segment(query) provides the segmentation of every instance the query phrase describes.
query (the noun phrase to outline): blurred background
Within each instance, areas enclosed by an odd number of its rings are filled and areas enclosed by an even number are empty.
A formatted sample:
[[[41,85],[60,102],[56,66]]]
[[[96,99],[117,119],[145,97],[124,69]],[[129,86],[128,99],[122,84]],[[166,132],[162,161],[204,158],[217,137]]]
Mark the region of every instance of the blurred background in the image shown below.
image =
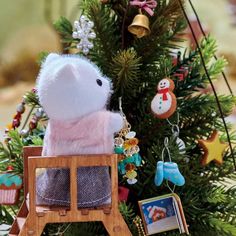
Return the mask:
[[[6,125],[10,123],[15,112],[17,104],[21,101],[25,92],[30,90],[35,86],[35,82],[39,69],[37,62],[40,52],[44,51],[53,52],[61,52],[59,37],[54,30],[51,23],[62,15],[73,21],[79,16],[79,0],[22,0],[13,1],[1,0],[0,3],[0,140],[2,139]]]
[[[39,53],[43,51],[61,52],[59,37],[53,29],[52,22],[57,19],[61,15],[66,16],[72,23],[79,15],[79,0],[39,0],[41,1],[23,0],[12,1],[6,0],[1,0],[0,3],[0,89],[0,141],[2,138],[6,125],[12,121],[12,117],[15,112],[16,106],[21,100],[24,93],[30,90],[34,87],[36,78],[39,68],[37,62]],[[236,95],[236,0],[192,0],[204,26],[204,29],[217,39],[219,47],[219,56],[224,55],[229,62],[226,72],[233,91]],[[229,93],[222,77],[215,84],[219,93]],[[192,15],[192,13],[189,9],[189,15],[194,26],[196,21]],[[229,118],[236,124],[236,113]],[[195,28],[197,33],[199,28]],[[191,36],[189,41],[191,42]]]

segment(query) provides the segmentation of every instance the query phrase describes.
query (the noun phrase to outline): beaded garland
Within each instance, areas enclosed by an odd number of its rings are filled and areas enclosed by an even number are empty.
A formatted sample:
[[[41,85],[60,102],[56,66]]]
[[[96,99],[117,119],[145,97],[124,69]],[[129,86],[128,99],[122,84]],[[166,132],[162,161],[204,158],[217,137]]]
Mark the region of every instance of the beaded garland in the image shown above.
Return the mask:
[[[130,184],[135,184],[137,181],[136,177],[137,177],[136,167],[140,166],[142,161],[141,157],[139,153],[140,150],[138,145],[139,141],[136,137],[135,139],[136,133],[133,131],[131,131],[131,126],[128,122],[124,115],[124,126],[120,132],[119,132],[115,138],[114,143],[114,152],[117,154],[121,154],[119,159],[118,168],[119,172],[123,175],[123,177],[127,178],[127,183]]]
[[[136,216],[133,221],[133,222],[135,225],[138,231],[138,235],[141,236],[146,236],[142,222],[142,219],[138,216]]]
[[[13,119],[12,123],[8,124],[6,129],[5,130],[6,135],[10,130],[15,129],[20,127],[22,118],[22,114],[24,113],[26,109],[25,107],[26,103],[24,98],[23,98],[21,103],[17,105],[16,113],[13,117]],[[30,133],[35,129],[37,128],[38,122],[42,117],[43,117],[44,113],[43,109],[40,107],[39,109],[38,107],[35,113],[32,117],[32,118],[29,122],[29,128],[27,129],[23,129],[20,131],[20,135],[24,137],[25,136],[26,136]],[[37,91],[34,87],[32,90],[33,93],[37,93]]]

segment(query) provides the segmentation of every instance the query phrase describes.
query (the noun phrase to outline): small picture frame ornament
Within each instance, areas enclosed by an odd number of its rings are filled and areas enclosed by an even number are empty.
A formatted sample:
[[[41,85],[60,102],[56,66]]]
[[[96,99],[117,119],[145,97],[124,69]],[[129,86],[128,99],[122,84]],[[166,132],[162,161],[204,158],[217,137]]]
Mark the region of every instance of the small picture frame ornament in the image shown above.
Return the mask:
[[[184,214],[183,208],[180,199],[178,195],[174,193],[164,195],[140,201],[139,202],[139,206],[144,226],[146,235],[150,235],[154,234],[168,231],[178,229],[181,234],[184,233],[188,235],[189,234],[188,227]]]

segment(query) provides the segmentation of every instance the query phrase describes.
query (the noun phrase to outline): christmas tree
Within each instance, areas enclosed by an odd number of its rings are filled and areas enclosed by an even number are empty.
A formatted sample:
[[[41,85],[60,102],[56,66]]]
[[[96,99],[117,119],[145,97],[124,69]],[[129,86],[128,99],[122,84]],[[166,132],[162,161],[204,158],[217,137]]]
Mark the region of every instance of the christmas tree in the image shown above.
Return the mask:
[[[172,186],[164,182],[160,187],[154,184],[157,162],[162,160],[166,137],[168,137],[168,149],[171,155],[172,161],[177,163],[180,171],[185,178],[185,185],[174,189],[181,199],[189,229],[191,235],[236,235],[236,186],[229,187],[225,178],[236,180],[232,145],[227,148],[222,148],[217,160],[215,151],[212,158],[212,149],[219,149],[221,144],[229,142],[228,133],[232,144],[236,137],[231,130],[230,124],[226,124],[222,118],[230,114],[236,102],[235,96],[229,95],[220,95],[201,92],[218,79],[227,62],[222,58],[214,59],[217,48],[215,40],[210,37],[204,38],[199,44],[197,48],[180,53],[180,44],[183,40],[182,34],[187,25],[185,12],[182,0],[158,0],[156,7],[148,5],[156,1],[149,1],[133,4],[126,0],[109,0],[105,1],[91,0],[84,0],[80,6],[84,13],[94,24],[94,30],[96,37],[93,41],[94,46],[89,52],[88,58],[96,64],[106,76],[112,80],[114,92],[109,105],[109,110],[119,110],[118,99],[122,96],[122,108],[127,119],[139,140],[140,154],[142,158],[142,165],[137,168],[137,183],[130,186],[120,174],[120,185],[124,186],[130,190],[130,196],[127,202],[120,203],[120,210],[131,230],[134,235],[143,235],[134,222],[140,214],[137,201],[163,195],[169,193]],[[24,125],[20,125],[21,115],[15,116],[13,123],[6,134],[5,144],[0,144],[0,170],[5,171],[7,167],[12,166],[13,172],[17,174],[23,174],[22,151],[24,145],[42,145],[45,128],[45,122],[47,118],[40,108],[36,91],[30,91],[24,96],[23,107],[27,104],[31,109]],[[169,119],[158,119],[151,110],[151,103],[157,92],[157,84],[165,77],[171,78],[175,84],[174,94],[177,100],[177,110]],[[104,228],[99,223],[87,224],[76,223],[60,225],[48,225],[45,230],[44,235],[61,235],[62,231],[66,235],[106,235]],[[88,53],[83,47],[77,46],[79,40],[73,32],[73,22],[68,21],[64,16],[53,24],[61,38],[64,53]],[[0,223],[11,223],[13,213],[17,208],[0,206]],[[150,22],[150,26],[141,22],[141,30],[132,22],[140,9]],[[219,140],[212,146],[207,145],[213,138],[217,138],[215,134],[219,135]],[[159,235],[178,235],[178,231],[170,231]],[[182,150],[177,139],[183,141],[186,147]],[[41,62],[46,57],[48,53],[41,53]],[[18,113],[23,114],[24,108],[18,107]],[[132,34],[131,24],[133,24],[136,35]],[[28,121],[33,113],[32,121]],[[25,129],[29,122],[29,130]]]

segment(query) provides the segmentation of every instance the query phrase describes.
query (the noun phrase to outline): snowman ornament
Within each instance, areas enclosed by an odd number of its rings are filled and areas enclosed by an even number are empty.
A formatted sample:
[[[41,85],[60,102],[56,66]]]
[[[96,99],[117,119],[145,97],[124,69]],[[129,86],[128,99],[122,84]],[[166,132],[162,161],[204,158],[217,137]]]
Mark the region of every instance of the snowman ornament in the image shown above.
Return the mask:
[[[156,117],[162,119],[166,119],[170,117],[176,110],[177,103],[176,101],[176,97],[172,91],[174,90],[175,86],[173,80],[172,80],[168,78],[163,78],[158,84],[157,88],[158,92],[157,93],[153,99],[151,103],[151,107],[152,111]]]

